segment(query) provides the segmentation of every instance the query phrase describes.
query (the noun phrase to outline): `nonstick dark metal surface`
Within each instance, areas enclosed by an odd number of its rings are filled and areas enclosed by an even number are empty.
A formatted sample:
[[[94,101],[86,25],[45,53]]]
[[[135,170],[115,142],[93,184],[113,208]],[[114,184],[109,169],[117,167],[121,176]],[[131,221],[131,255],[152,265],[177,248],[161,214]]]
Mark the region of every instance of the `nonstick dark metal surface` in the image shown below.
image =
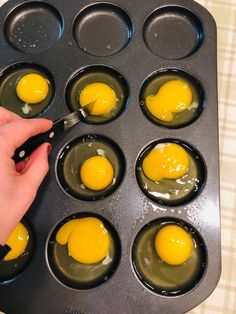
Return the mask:
[[[38,65],[50,72],[55,82],[55,96],[50,106],[42,115],[55,120],[70,112],[65,102],[66,85],[73,74],[79,70],[92,65],[104,65],[115,69],[124,77],[129,87],[129,97],[127,107],[117,119],[109,123],[98,125],[80,123],[61,138],[54,147],[50,157],[50,171],[40,190],[36,200],[27,215],[36,235],[36,243],[34,255],[30,264],[20,277],[10,283],[0,286],[0,308],[8,314],[97,313],[148,313],[184,313],[202,302],[215,288],[219,279],[221,268],[220,238],[219,183],[217,91],[216,44],[216,25],[211,15],[201,6],[191,0],[135,0],[129,1],[117,0],[112,3],[117,5],[113,15],[109,13],[109,3],[97,5],[93,0],[51,0],[47,2],[11,0],[0,8],[0,69],[3,74],[5,69],[15,63],[24,62]],[[142,227],[152,220],[165,217],[171,217],[184,220],[198,230],[206,245],[207,257],[207,265],[205,274],[199,284],[186,294],[174,297],[165,297],[152,292],[140,282],[133,268],[131,257],[133,241]],[[92,212],[103,216],[113,224],[119,235],[122,247],[120,264],[112,277],[106,282],[92,290],[80,291],[66,288],[53,278],[46,263],[45,252],[47,237],[55,225],[66,216],[78,212]],[[159,206],[147,198],[142,192],[136,180],[135,167],[137,159],[142,150],[151,142],[166,138],[186,141],[200,152],[205,162],[207,175],[205,185],[200,194],[187,204],[174,207]],[[109,137],[119,145],[125,155],[126,169],[123,181],[116,191],[104,199],[90,202],[75,199],[64,193],[56,179],[56,164],[59,153],[65,144],[78,137],[92,133]],[[149,75],[163,69],[179,69],[196,77],[205,90],[205,106],[199,118],[185,128],[170,129],[156,125],[147,119],[139,106],[139,96],[142,85]],[[114,48],[109,46],[109,35],[107,31],[100,45],[90,29],[103,12],[106,16],[108,23],[117,23],[118,36],[114,42]],[[89,21],[83,20],[81,25],[76,18],[88,5]],[[16,30],[24,28],[21,33],[24,43],[17,41],[13,35],[20,36]],[[153,39],[156,29],[166,33],[157,34],[157,42]],[[87,32],[90,37],[88,41],[83,39]],[[112,24],[111,31],[116,31],[116,25]],[[28,28],[32,23],[32,16],[35,28]],[[42,29],[37,36],[36,29]],[[91,38],[98,42],[95,46]],[[83,37],[80,43],[80,30]],[[26,16],[23,23],[21,16]],[[94,18],[92,13],[95,4]]]

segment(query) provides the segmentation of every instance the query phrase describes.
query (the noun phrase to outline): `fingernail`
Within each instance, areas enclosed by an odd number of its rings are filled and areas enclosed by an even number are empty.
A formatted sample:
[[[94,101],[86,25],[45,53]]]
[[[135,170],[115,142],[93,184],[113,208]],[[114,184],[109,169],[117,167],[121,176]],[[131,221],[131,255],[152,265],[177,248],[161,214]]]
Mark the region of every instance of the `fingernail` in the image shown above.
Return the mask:
[[[47,150],[48,156],[50,154],[52,147],[52,145],[50,144],[48,144]]]
[[[53,123],[52,119],[47,118],[43,118],[46,120],[51,122],[52,123]]]

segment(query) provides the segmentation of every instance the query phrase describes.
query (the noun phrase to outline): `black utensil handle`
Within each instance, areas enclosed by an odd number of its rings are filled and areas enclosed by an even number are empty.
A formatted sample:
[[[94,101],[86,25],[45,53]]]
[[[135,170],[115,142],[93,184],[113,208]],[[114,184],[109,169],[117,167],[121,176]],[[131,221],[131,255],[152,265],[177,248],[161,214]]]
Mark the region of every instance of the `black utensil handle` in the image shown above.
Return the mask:
[[[37,147],[46,142],[51,143],[51,145],[61,133],[64,133],[64,120],[60,120],[56,122],[55,122],[52,128],[48,131],[32,137],[28,140],[21,146],[18,149],[17,148],[13,157],[13,160],[17,163],[21,161],[30,156]]]

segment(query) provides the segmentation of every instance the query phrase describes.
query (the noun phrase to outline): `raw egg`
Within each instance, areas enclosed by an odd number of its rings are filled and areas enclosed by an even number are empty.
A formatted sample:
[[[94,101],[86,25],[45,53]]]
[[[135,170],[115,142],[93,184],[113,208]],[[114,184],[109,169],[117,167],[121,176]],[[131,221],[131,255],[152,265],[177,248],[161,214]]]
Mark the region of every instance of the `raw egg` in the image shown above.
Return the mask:
[[[161,228],[156,235],[155,240],[155,248],[156,252],[161,259],[165,262],[171,265],[180,265],[187,261],[190,257],[192,253],[193,247],[193,242],[191,237],[189,233],[183,228],[179,226],[175,225],[169,225]]]
[[[132,249],[132,258],[134,269],[142,283],[153,292],[166,296],[175,296],[183,294],[191,290],[198,284],[205,272],[206,266],[206,248],[201,236],[194,227],[182,221],[173,219],[169,217],[162,217],[147,223],[139,232],[135,238]]]
[[[110,248],[110,238],[108,233],[102,221],[97,218],[93,217],[87,217],[85,218],[75,219],[68,222],[63,225],[59,230],[56,235],[56,240],[59,244],[63,245],[67,244],[68,250],[68,254],[77,261],[81,263],[88,264],[98,263],[106,257]]]
[[[114,273],[120,261],[121,247],[119,236],[112,224],[105,218],[92,213],[80,212],[74,213],[68,217],[66,217],[55,226],[48,239],[47,244],[46,259],[54,277],[60,282],[69,288],[81,290],[86,290],[94,288],[107,281]]]
[[[174,118],[174,114],[177,113],[182,112],[189,108],[192,102],[193,97],[191,89],[187,83],[181,80],[172,80],[162,85],[155,95],[148,95],[146,98],[146,104],[148,109],[152,115],[160,120],[168,122],[172,121]]]
[[[8,254],[4,257],[4,261],[9,261],[17,258],[24,253],[25,250],[28,242],[29,237],[28,232],[25,226],[21,223],[19,223],[12,232],[9,237],[6,243],[11,249]]]
[[[42,75],[35,73],[31,73],[25,75],[20,78],[17,84],[16,89],[17,96],[25,103],[28,104],[36,104],[42,102],[47,96],[49,92],[49,87],[48,80],[43,77]]]
[[[158,181],[164,178],[169,179],[177,179],[181,177],[188,171],[189,165],[189,159],[188,154],[183,147],[177,144],[173,143],[159,143],[154,147],[144,159],[142,164],[142,168],[145,174],[150,180],[154,181]]]
[[[113,89],[107,84],[97,82],[99,83],[92,83],[85,86],[82,90],[79,97],[79,102],[81,107],[83,107],[91,103],[91,109],[89,108],[91,115],[104,115],[111,111],[111,110],[116,104],[117,98],[115,93]]]
[[[204,161],[198,151],[194,147],[189,145],[188,143],[173,139],[163,139],[154,142],[144,148],[137,159],[136,168],[136,177],[139,185],[144,194],[146,195],[155,202],[161,205],[173,206],[182,205],[192,200],[200,191],[205,182],[205,166]]]
[[[124,156],[119,146],[111,140],[101,135],[89,134],[75,139],[66,145],[62,151],[58,160],[57,167],[58,179],[63,189],[72,196],[80,200],[93,201],[106,197],[115,191],[121,182],[124,175],[125,167],[125,161]]]
[[[114,172],[113,167],[109,160],[103,156],[94,156],[89,158],[85,161],[81,167],[80,172],[80,177],[83,184],[88,188],[96,191],[104,189],[109,186],[112,181],[114,176]]]

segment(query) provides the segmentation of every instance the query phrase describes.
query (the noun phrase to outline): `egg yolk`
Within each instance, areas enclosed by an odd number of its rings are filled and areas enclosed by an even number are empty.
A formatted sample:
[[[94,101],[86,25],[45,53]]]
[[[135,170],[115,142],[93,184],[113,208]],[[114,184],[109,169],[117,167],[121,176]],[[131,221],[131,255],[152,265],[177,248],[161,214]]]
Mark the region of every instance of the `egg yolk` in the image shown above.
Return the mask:
[[[193,247],[193,241],[191,237],[187,231],[181,227],[174,225],[169,225],[160,229],[160,231],[156,234],[155,241],[155,248],[156,252],[161,259],[165,262],[171,265],[178,265],[182,264],[187,261],[190,257],[192,253]]]
[[[108,159],[102,156],[94,156],[89,158],[85,161],[81,167],[80,172],[80,176],[83,184],[88,188],[92,190],[101,190],[107,187],[112,181],[114,175],[114,171],[112,165]]]
[[[94,217],[87,217],[85,218],[75,219],[68,222],[63,225],[59,230],[56,235],[56,240],[59,244],[63,245],[67,244],[68,248],[68,254],[77,261],[86,264],[91,264],[99,262],[104,259],[107,255],[110,247],[110,238],[108,233],[102,222],[98,219]]]
[[[146,97],[146,104],[148,109],[153,116],[163,121],[170,122],[174,119],[174,113],[178,113],[184,111],[189,108],[192,102],[192,91],[187,83],[180,80],[173,80],[168,82],[161,86],[156,95],[150,95]]]
[[[188,153],[180,145],[173,143],[161,143],[156,145],[144,159],[142,164],[142,168],[145,174],[149,179],[154,181],[158,181],[164,178],[167,179],[177,179],[181,177],[188,171],[189,165],[189,160]]]
[[[21,255],[22,255],[26,248],[28,241],[29,237],[28,232],[24,225],[21,223],[19,223],[11,233],[6,243],[11,249],[8,253],[4,258],[4,261],[9,261],[17,258]]]
[[[91,105],[88,109],[92,115],[104,115],[108,113],[115,105],[117,100],[116,95],[113,89],[108,85],[104,83],[91,83],[86,86],[82,90],[80,94],[79,101],[81,107],[83,107],[89,104],[91,104]]]
[[[21,77],[17,84],[16,88],[17,96],[24,102],[28,104],[36,104],[42,101],[47,97],[49,90],[49,85],[47,79],[40,75],[35,73],[30,73]]]

